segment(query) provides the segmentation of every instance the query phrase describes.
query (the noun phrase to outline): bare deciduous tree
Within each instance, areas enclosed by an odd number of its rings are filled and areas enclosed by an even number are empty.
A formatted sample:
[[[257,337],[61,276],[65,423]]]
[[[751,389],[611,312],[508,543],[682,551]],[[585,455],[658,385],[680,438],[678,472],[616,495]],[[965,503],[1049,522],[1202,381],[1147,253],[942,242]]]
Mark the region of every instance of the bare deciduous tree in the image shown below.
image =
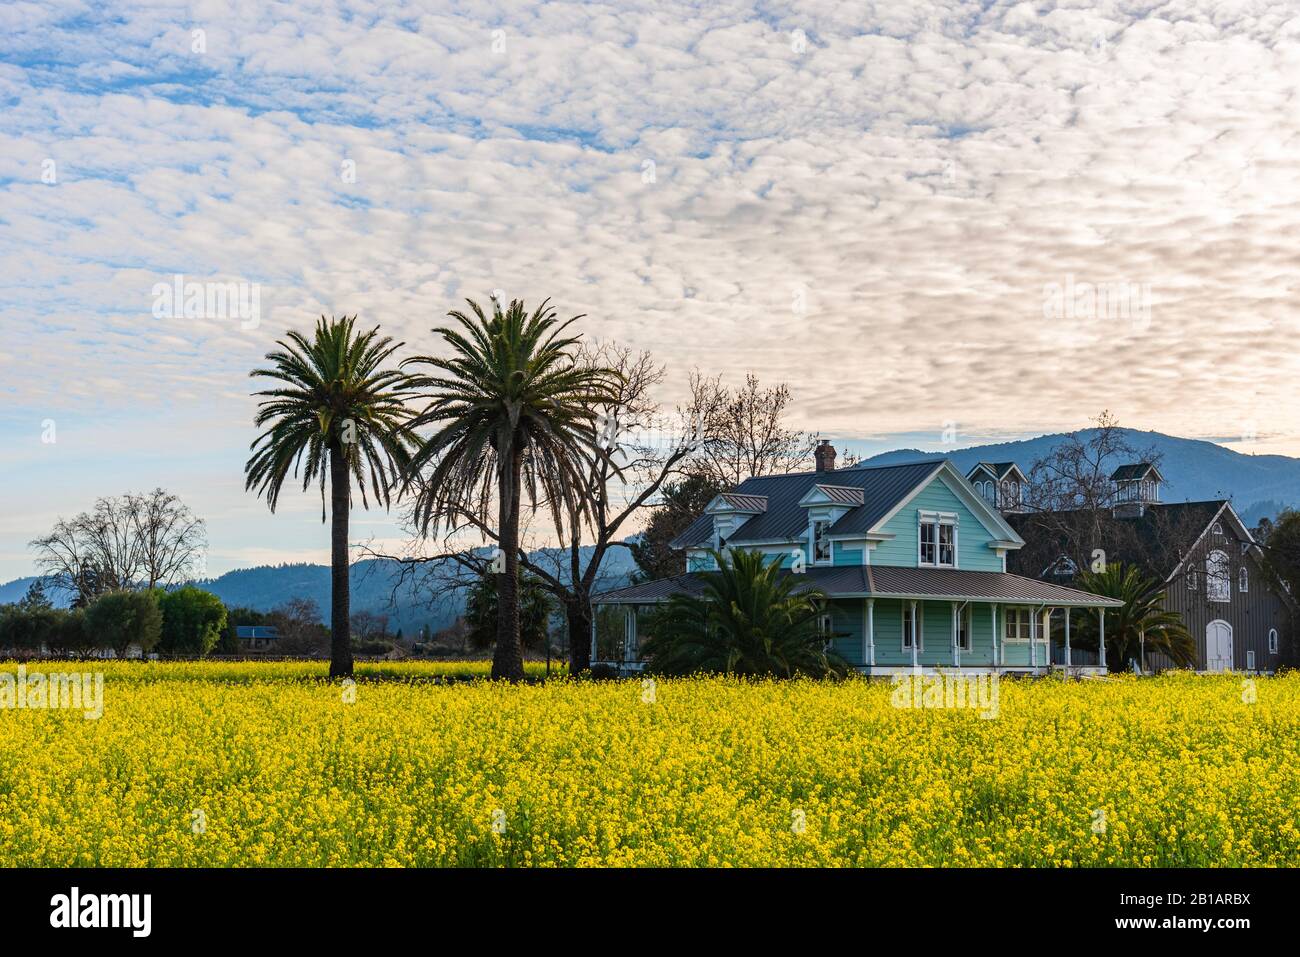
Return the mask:
[[[188,579],[198,572],[207,543],[205,523],[180,501],[179,496],[156,487],[151,493],[126,496],[130,520],[138,549],[141,578],[146,587],[152,588]]]
[[[176,496],[159,488],[150,493],[134,493],[97,499],[93,508],[70,519],[59,519],[50,533],[29,543],[36,552],[35,563],[56,585],[74,593],[74,604],[81,608],[105,592],[121,589],[151,588],[183,581],[198,571],[206,545],[205,525]]]
[[[696,375],[693,379],[693,391],[704,399],[699,403],[707,414],[704,429],[706,437],[701,449],[700,464],[721,486],[731,488],[750,477],[806,470],[817,439],[813,434],[788,428],[785,423],[792,398],[788,385],[783,383],[770,387],[762,387],[756,375],[748,373],[743,386],[733,391],[723,386],[718,378],[706,379]]]

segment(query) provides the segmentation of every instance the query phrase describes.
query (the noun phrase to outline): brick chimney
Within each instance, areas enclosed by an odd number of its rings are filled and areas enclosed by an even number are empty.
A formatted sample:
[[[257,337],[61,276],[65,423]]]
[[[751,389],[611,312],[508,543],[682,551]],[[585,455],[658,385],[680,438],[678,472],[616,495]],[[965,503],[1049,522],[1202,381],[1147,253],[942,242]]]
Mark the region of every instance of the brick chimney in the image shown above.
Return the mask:
[[[827,440],[822,439],[814,451],[816,471],[820,472],[835,470],[836,449]]]

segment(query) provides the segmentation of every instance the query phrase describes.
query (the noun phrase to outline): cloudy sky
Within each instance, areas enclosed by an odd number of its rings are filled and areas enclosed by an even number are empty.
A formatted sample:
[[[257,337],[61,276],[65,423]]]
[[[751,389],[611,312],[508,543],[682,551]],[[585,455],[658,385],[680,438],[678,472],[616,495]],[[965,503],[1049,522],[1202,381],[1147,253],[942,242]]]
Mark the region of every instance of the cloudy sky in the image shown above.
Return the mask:
[[[445,3],[18,2],[0,6],[0,472],[0,580],[31,572],[26,541],[103,494],[162,485],[181,494],[210,524],[210,572],[267,561],[327,559],[317,497],[288,495],[274,519],[241,485],[253,410],[247,373],[278,336],[323,314],[354,313],[418,348],[430,346],[429,327],[466,296],[552,297],[565,314],[585,313],[589,335],[651,350],[669,368],[664,398],[674,399],[694,366],[736,381],[747,371],[792,385],[797,424],[866,450],[905,445],[940,449],[946,427],[964,444],[1078,427],[1107,406],[1127,425],[1219,440],[1242,449],[1300,454],[1296,279],[1300,264],[1300,10],[1292,1],[948,2]],[[156,285],[184,280],[243,283],[258,295],[258,316],[158,314]],[[382,515],[356,516],[357,537],[393,535]]]

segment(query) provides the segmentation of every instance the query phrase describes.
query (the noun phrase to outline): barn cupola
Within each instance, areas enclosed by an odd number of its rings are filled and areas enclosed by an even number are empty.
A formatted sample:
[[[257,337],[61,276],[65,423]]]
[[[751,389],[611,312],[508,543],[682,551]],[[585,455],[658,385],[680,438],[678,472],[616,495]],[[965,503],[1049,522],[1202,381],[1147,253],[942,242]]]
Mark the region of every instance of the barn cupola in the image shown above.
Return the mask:
[[[744,494],[733,492],[724,492],[716,496],[705,509],[705,513],[713,518],[713,533],[711,547],[721,550],[738,529],[753,517],[764,513],[767,509],[767,496]]]
[[[1144,462],[1119,466],[1111,475],[1114,494],[1114,513],[1117,518],[1128,518],[1141,517],[1149,506],[1160,503],[1160,488],[1164,478],[1153,463]]]

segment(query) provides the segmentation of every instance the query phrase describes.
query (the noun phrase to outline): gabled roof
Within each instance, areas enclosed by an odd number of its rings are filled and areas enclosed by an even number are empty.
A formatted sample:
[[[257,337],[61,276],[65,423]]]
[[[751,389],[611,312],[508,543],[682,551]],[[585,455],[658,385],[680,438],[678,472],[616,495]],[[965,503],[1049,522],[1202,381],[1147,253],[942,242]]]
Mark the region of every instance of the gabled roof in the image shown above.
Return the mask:
[[[1025,478],[1024,473],[1020,470],[1015,462],[1003,462],[999,463],[983,462],[979,462],[968,472],[966,477],[969,479],[975,472],[982,468],[993,474],[996,479],[1001,480],[1005,478],[1013,470],[1019,474],[1022,479]]]
[[[767,505],[767,496],[742,494],[734,492],[724,492],[717,495],[706,510],[711,513],[725,511],[746,512],[756,514],[766,511]]]
[[[860,490],[863,500],[836,521],[831,530],[832,535],[865,533],[919,485],[938,472],[944,464],[940,459],[897,465],[852,468],[828,473],[824,471],[754,477],[746,480],[728,495],[761,496],[767,499],[767,510],[743,523],[728,539],[729,544],[794,541],[802,538],[808,526],[808,512],[799,502],[815,485],[828,485],[832,474],[835,486]],[[711,515],[703,514],[670,544],[674,549],[710,545],[713,527]]]
[[[831,597],[914,598],[920,600],[988,601],[1066,607],[1116,607],[1123,604],[1119,601],[1009,573],[930,568],[911,568],[888,566],[812,567],[797,575],[800,588],[816,587]],[[673,594],[700,595],[704,590],[706,572],[687,574],[597,594],[594,598],[595,603],[641,604],[662,601]],[[785,575],[796,574],[786,569]]]
[[[1156,479],[1163,482],[1163,477],[1152,463],[1143,463],[1129,464],[1118,467],[1110,477],[1112,481],[1125,481],[1140,480],[1146,477],[1150,472],[1155,472]]]
[[[998,539],[1018,548],[1021,541],[999,512],[991,507],[946,459],[932,459],[910,463],[847,469],[829,474],[825,471],[749,478],[730,494],[764,496],[768,502],[766,511],[745,521],[727,539],[729,545],[785,544],[802,540],[808,528],[808,511],[803,499],[818,488],[840,490],[824,494],[835,495],[846,509],[828,531],[831,539],[865,538],[890,518],[932,480],[940,475],[973,513],[986,523]],[[676,549],[711,545],[714,518],[706,511],[669,545]]]
[[[1214,522],[1228,515],[1245,541],[1253,544],[1253,538],[1232,510],[1227,500],[1211,500],[1196,502],[1172,503],[1154,503],[1146,506],[1141,516],[1121,519],[1136,534],[1138,554],[1115,553],[1113,546],[1108,561],[1142,565],[1151,574],[1166,582],[1178,571],[1183,558],[1175,546],[1184,544],[1190,549],[1209,531]],[[1032,512],[1005,516],[1023,539],[1030,540],[1058,533],[1059,529],[1053,526],[1052,519],[1086,514],[1079,511],[1062,511],[1050,513]],[[1056,545],[1064,552],[1067,543],[1060,539]]]
[[[275,640],[279,638],[278,631],[275,626],[248,626],[236,625],[236,639],[266,639]]]
[[[864,490],[858,487],[822,484],[815,484],[800,500],[799,505],[807,505],[824,503],[854,507],[864,505]]]

